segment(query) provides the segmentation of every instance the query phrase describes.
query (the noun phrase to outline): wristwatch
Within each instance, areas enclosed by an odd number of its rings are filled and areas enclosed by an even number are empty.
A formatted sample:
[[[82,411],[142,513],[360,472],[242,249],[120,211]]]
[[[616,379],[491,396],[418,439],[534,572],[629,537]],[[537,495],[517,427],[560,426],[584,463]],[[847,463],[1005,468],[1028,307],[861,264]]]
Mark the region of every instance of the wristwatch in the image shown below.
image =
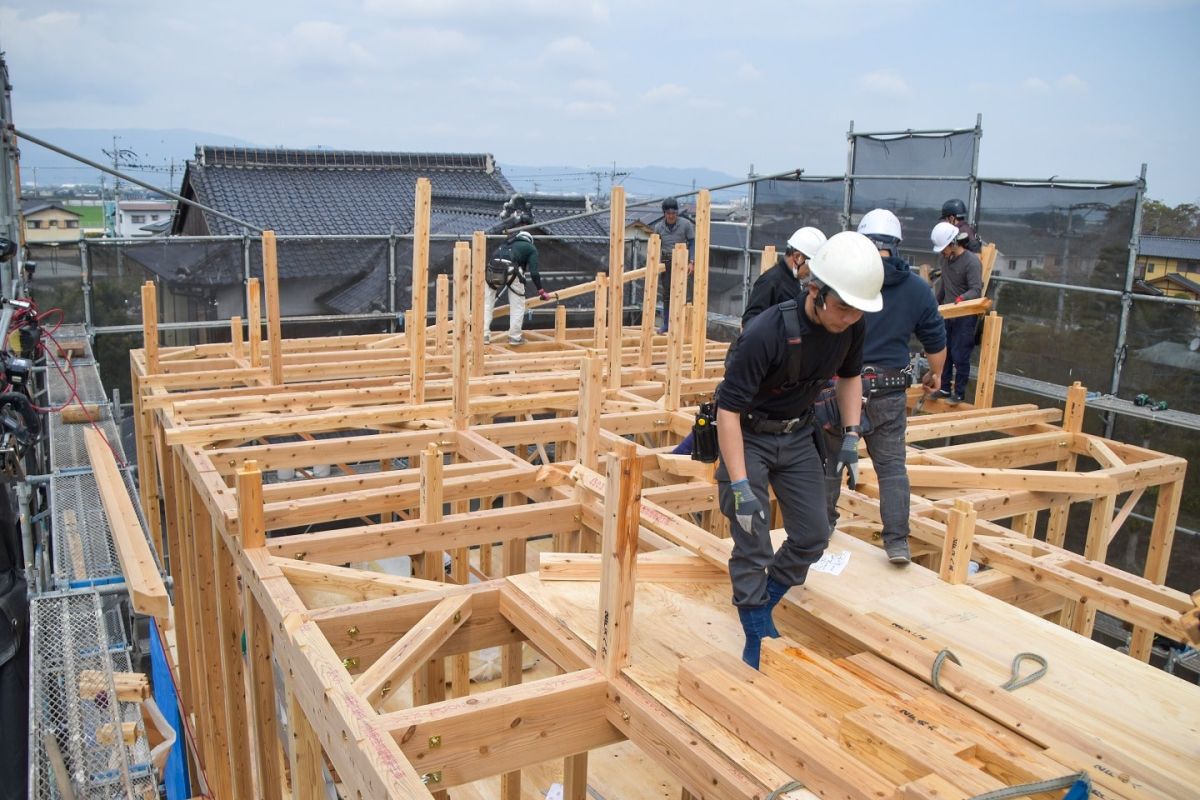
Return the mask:
[[[843,427],[843,435],[853,433],[857,435],[861,438],[862,436],[862,430],[861,425],[851,425]]]

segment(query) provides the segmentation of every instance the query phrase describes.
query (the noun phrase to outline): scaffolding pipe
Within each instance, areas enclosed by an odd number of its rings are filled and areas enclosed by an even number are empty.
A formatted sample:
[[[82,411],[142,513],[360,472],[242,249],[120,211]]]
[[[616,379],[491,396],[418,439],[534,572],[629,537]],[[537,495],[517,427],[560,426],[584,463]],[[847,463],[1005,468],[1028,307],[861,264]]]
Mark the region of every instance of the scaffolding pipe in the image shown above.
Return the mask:
[[[1140,238],[1146,182],[1147,164],[1142,162],[1138,185],[1132,227],[1130,237],[1125,286],[1121,301],[1121,312],[1117,338],[1113,359],[1113,370],[1110,391],[1114,396],[1118,395],[1123,367],[1127,351],[1127,333],[1133,302],[1133,289]],[[1111,438],[1115,424],[1115,415],[1108,413],[1105,422],[1105,437]]]

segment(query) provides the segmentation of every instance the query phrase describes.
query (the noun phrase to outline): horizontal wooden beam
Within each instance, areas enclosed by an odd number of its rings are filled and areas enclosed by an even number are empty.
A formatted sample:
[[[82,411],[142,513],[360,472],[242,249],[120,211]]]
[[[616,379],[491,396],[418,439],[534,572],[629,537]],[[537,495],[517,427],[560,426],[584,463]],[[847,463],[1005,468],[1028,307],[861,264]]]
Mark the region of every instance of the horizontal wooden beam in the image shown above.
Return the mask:
[[[636,577],[639,582],[676,583],[723,582],[728,581],[728,573],[689,553],[667,552],[649,552],[639,554],[636,560]],[[560,553],[542,552],[540,556],[539,570],[542,580],[557,581],[595,581],[600,579],[602,563],[600,554],[582,553]]]

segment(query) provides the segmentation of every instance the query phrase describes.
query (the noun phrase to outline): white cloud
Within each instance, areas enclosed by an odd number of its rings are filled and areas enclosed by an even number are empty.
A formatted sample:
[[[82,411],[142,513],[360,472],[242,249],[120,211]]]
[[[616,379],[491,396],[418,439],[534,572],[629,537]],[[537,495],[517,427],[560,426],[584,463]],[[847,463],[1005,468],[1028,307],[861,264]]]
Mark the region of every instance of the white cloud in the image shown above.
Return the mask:
[[[502,3],[486,0],[364,0],[363,9],[367,14],[407,18],[450,19],[458,23],[506,18],[531,17],[539,21],[551,19],[582,19],[596,21],[607,21],[610,15],[607,2],[563,2],[559,0],[507,0]]]
[[[867,92],[895,97],[908,97],[912,95],[913,91],[903,77],[893,71],[884,69],[870,72],[860,76],[857,83],[860,89]]]
[[[643,94],[643,100],[656,103],[676,100],[689,94],[687,88],[673,83],[665,83],[650,89]]]
[[[762,71],[750,62],[743,62],[738,67],[736,71],[737,78],[747,81],[757,81],[764,77]]]
[[[278,59],[286,63],[321,66],[357,67],[370,65],[373,60],[366,48],[351,38],[349,30],[346,26],[320,20],[310,20],[296,23],[287,34],[275,42],[272,49]]]
[[[584,118],[603,118],[615,116],[616,108],[611,102],[603,101],[583,101],[577,100],[566,103],[565,110],[569,116]]]
[[[1087,91],[1089,87],[1086,81],[1073,73],[1062,76],[1055,81],[1055,87],[1061,91],[1072,92],[1083,92]]]
[[[588,69],[598,66],[599,60],[599,53],[591,43],[580,37],[572,35],[556,39],[547,44],[540,55],[539,60],[542,65]]]
[[[571,90],[574,94],[606,99],[610,99],[616,97],[616,91],[607,80],[599,79],[590,79],[584,78],[572,81],[570,85]]]
[[[1020,84],[1020,88],[1027,92],[1039,94],[1048,94],[1052,91],[1049,82],[1039,77],[1031,77],[1026,79]]]

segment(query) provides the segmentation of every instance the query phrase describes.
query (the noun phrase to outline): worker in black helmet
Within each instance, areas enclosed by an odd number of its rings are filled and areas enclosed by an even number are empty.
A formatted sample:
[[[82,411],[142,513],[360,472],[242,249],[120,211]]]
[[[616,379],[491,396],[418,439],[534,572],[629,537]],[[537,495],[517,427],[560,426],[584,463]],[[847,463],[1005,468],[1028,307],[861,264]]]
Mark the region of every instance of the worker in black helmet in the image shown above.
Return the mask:
[[[982,243],[975,230],[967,220],[967,209],[965,203],[959,199],[952,199],[945,202],[942,207],[940,221],[947,222],[955,225],[959,230],[958,242],[964,249],[977,254],[981,252]]]
[[[688,271],[690,276],[694,268],[695,232],[693,223],[686,218],[680,217],[678,201],[671,196],[662,201],[663,218],[653,226],[653,232],[659,236],[661,241],[661,256],[666,268],[661,284],[663,291],[663,324],[658,333],[665,333],[669,326],[671,283],[672,255],[675,244],[686,243],[688,250]]]

